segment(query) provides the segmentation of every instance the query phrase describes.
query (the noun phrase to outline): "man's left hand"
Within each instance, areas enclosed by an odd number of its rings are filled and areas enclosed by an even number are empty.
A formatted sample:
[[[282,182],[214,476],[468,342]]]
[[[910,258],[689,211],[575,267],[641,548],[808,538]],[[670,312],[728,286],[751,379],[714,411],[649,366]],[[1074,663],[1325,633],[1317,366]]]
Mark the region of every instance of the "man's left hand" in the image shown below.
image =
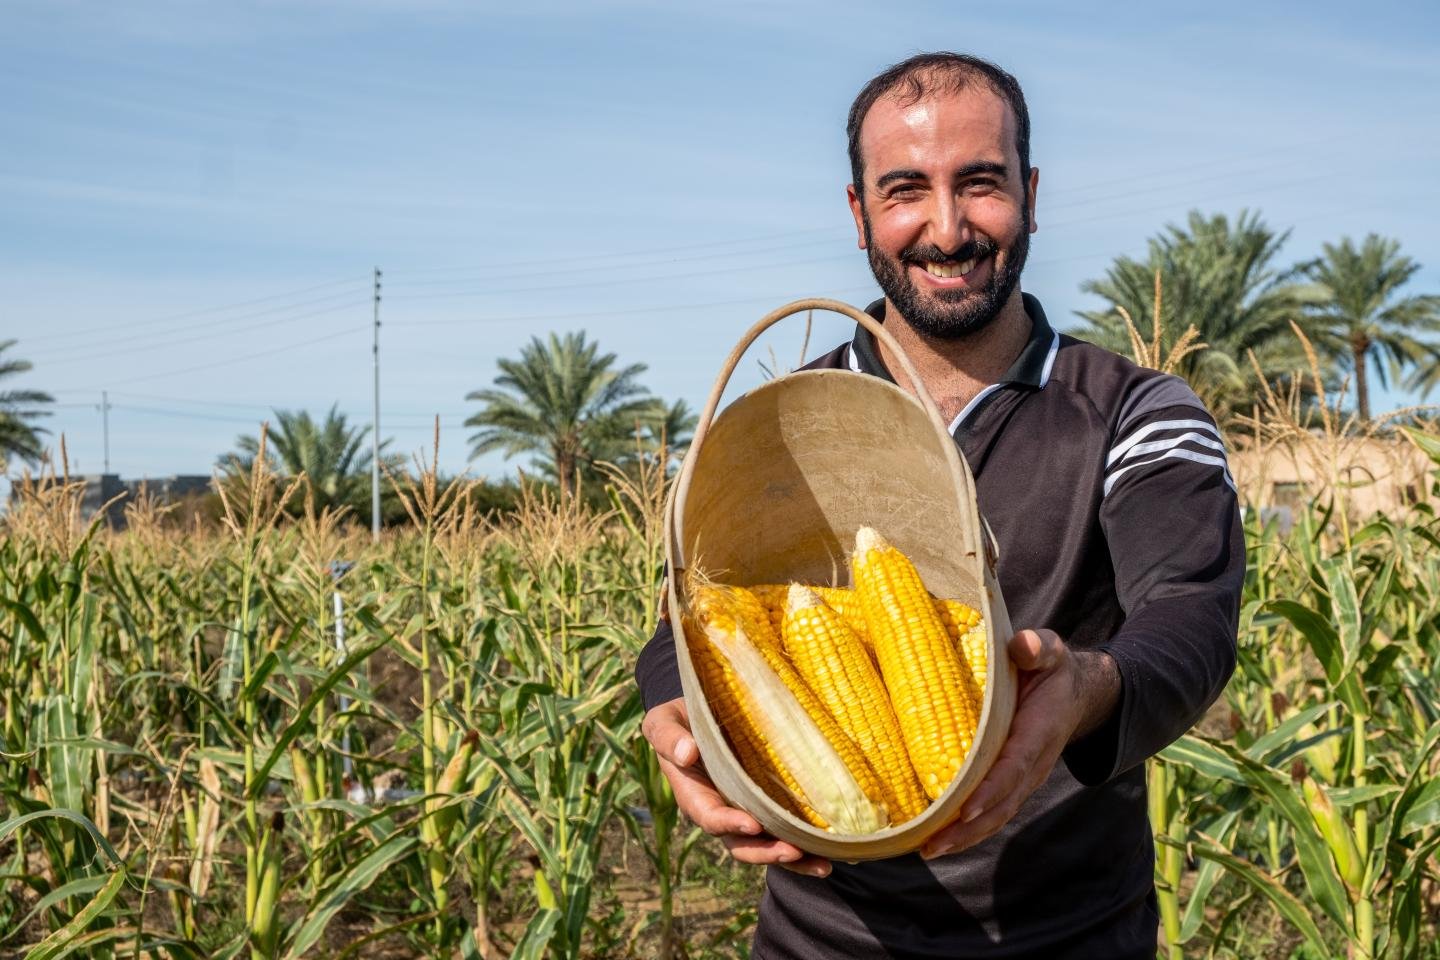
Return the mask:
[[[1015,815],[1025,800],[1043,783],[1068,744],[1099,726],[1116,706],[1120,690],[1119,670],[1107,653],[1071,650],[1053,630],[1021,630],[1010,640],[1009,653],[1020,674],[1016,710],[1007,739],[993,766],[962,808],[958,820],[929,838],[920,852],[927,859],[962,850],[990,837]]]

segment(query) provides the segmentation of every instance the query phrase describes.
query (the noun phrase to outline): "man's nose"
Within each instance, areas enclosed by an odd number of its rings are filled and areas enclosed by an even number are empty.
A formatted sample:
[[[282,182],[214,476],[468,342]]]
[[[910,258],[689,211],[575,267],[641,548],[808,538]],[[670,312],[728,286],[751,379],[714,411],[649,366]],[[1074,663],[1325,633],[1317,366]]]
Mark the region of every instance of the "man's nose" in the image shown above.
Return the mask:
[[[937,195],[933,202],[928,227],[929,241],[945,253],[952,253],[957,250],[971,238],[971,228],[962,203],[954,195]]]

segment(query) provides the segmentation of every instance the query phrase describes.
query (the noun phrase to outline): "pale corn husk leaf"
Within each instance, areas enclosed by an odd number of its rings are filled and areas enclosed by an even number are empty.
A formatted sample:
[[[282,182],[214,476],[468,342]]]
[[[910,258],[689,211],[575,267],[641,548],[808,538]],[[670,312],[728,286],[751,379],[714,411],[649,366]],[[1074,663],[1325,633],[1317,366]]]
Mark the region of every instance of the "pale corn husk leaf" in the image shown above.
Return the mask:
[[[839,833],[870,834],[889,824],[884,810],[868,798],[838,753],[794,696],[738,627],[732,633],[712,626],[706,628],[706,634],[735,672],[747,701],[746,707],[798,785],[805,802]]]

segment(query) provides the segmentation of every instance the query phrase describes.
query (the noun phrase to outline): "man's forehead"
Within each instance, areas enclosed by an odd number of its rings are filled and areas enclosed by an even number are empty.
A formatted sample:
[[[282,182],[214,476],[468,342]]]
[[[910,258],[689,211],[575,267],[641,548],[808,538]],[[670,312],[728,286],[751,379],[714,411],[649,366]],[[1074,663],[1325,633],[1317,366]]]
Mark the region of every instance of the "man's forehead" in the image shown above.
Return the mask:
[[[876,155],[942,144],[951,148],[989,151],[999,147],[1007,158],[1015,147],[1015,116],[1007,102],[984,84],[976,82],[958,91],[939,91],[914,100],[898,92],[878,99],[862,121],[859,140],[862,156],[868,165]]]

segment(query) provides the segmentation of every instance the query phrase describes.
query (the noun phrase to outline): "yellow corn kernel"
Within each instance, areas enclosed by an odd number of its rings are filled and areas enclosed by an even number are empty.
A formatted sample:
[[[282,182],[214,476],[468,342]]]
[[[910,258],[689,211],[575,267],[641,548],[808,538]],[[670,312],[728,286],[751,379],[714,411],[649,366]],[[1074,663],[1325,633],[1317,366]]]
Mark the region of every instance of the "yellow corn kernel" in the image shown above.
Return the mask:
[[[739,679],[708,638],[704,626],[695,620],[687,618],[685,632],[692,661],[713,714],[729,740],[738,761],[753,781],[772,799],[811,824],[823,829],[829,826],[822,817],[802,801],[799,786],[762,735],[754,717],[745,707]]]
[[[988,634],[983,624],[977,624],[964,634],[961,639],[961,652],[975,685],[977,705],[982,702],[988,676]]]
[[[893,823],[903,823],[924,811],[928,804],[907,755],[899,725],[882,680],[867,651],[837,612],[827,606],[815,591],[799,585],[790,586],[781,642],[799,674],[812,688],[844,732],[869,759],[879,775],[880,786]]]
[[[912,764],[928,796],[935,800],[943,793],[961,767],[977,733],[978,711],[964,664],[913,564],[874,530],[865,526],[858,531],[852,562],[852,575],[885,685],[890,692]]]
[[[776,633],[779,634],[784,617],[788,584],[762,584],[746,587],[763,606]]]
[[[959,652],[968,670],[968,689],[978,712],[982,709],[986,670],[986,635],[981,623],[981,614],[973,608],[957,600],[936,599],[935,606],[948,635]]]
[[[786,657],[777,634],[770,625],[770,619],[759,599],[749,589],[706,582],[696,582],[689,591],[692,616],[711,634],[716,630],[727,636],[738,634],[759,653],[764,662],[798,703],[836,752],[867,798],[877,803],[883,803],[880,780],[863,753],[843,731]],[[768,716],[759,719],[758,730],[767,731],[771,729],[767,699],[761,698],[758,704]],[[771,733],[768,743],[776,747]]]

